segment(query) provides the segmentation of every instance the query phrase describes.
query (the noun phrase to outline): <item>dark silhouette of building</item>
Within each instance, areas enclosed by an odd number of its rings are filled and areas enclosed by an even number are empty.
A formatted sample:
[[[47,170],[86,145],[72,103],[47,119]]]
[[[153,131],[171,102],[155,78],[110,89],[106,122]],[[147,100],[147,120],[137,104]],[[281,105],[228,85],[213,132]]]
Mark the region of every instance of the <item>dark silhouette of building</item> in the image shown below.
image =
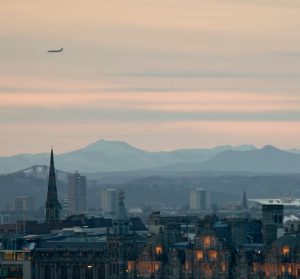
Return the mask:
[[[263,231],[263,235],[264,241],[266,245],[269,245],[281,235],[280,230],[284,231],[283,230],[283,214],[284,206],[281,204],[263,204],[262,207],[262,213]]]
[[[58,200],[55,171],[54,162],[53,149],[51,149],[50,169],[49,171],[48,188],[46,204],[46,223],[49,223],[59,221],[60,217],[60,211],[62,207]]]

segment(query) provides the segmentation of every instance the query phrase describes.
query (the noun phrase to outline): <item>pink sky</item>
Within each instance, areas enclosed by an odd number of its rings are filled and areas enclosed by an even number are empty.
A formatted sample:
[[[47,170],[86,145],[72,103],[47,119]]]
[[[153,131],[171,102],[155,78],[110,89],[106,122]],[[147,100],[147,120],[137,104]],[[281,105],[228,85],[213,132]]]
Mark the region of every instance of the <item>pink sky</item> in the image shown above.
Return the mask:
[[[204,147],[226,144],[238,145],[251,143],[260,146],[271,144],[284,148],[299,147],[300,137],[300,35],[297,31],[300,27],[300,3],[296,0],[277,1],[239,0],[220,1],[216,0],[177,0],[69,1],[47,0],[40,2],[30,0],[24,5],[15,0],[1,2],[0,17],[0,32],[2,40],[0,47],[0,156],[26,152],[44,152],[53,144],[58,152],[70,151],[102,138],[110,140],[123,140],[147,150],[168,150],[177,148]],[[64,47],[64,52],[59,54],[48,54],[47,49]]]

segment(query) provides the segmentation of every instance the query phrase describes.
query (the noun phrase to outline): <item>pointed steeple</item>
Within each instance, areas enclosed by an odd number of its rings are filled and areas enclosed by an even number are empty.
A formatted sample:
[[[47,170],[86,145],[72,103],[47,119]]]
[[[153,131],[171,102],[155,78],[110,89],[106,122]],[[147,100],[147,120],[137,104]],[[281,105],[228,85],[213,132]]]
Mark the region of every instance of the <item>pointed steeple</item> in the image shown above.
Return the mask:
[[[248,205],[247,200],[246,193],[244,190],[242,204],[242,209],[244,210],[248,210]]]
[[[46,221],[47,223],[57,221],[59,220],[60,214],[61,206],[58,200],[55,171],[53,149],[51,149],[50,167],[49,171],[48,188],[46,206]]]

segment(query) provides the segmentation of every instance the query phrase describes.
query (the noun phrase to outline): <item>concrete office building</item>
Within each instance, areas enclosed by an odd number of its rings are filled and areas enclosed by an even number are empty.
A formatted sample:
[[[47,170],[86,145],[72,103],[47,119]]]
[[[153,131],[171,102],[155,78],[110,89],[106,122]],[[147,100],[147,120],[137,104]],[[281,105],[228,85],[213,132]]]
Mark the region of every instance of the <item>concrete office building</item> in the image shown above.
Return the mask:
[[[84,213],[86,210],[86,177],[81,175],[77,172],[67,177],[69,178],[68,179],[68,210],[69,214],[77,214]]]
[[[202,188],[198,188],[198,189],[190,191],[190,208],[191,210],[202,211],[207,211],[211,210],[211,193],[208,191]]]
[[[100,204],[101,209],[102,207],[103,212],[109,214],[113,214],[116,212],[117,208],[117,193],[115,189],[108,189],[101,191]]]

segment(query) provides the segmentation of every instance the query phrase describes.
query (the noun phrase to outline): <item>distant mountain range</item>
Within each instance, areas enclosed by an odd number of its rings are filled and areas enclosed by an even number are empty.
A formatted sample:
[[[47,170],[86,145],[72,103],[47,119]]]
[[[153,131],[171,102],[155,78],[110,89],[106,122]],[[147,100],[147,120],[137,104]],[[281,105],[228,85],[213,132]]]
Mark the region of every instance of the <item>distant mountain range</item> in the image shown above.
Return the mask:
[[[266,146],[261,149],[257,149],[254,145],[243,145],[235,147],[231,146],[220,146],[213,148],[187,149],[175,150],[176,151],[150,152],[134,147],[124,142],[100,140],[96,142],[78,150],[61,154],[55,156],[55,160],[56,168],[72,172],[76,170],[87,173],[131,171],[141,170],[182,171],[213,171],[272,172],[287,173],[300,172],[300,154],[299,150],[292,150],[286,151],[278,149],[272,146]],[[10,157],[0,157],[0,173],[10,173],[35,165],[48,165],[49,161],[49,153],[44,153],[40,154],[22,154]]]

